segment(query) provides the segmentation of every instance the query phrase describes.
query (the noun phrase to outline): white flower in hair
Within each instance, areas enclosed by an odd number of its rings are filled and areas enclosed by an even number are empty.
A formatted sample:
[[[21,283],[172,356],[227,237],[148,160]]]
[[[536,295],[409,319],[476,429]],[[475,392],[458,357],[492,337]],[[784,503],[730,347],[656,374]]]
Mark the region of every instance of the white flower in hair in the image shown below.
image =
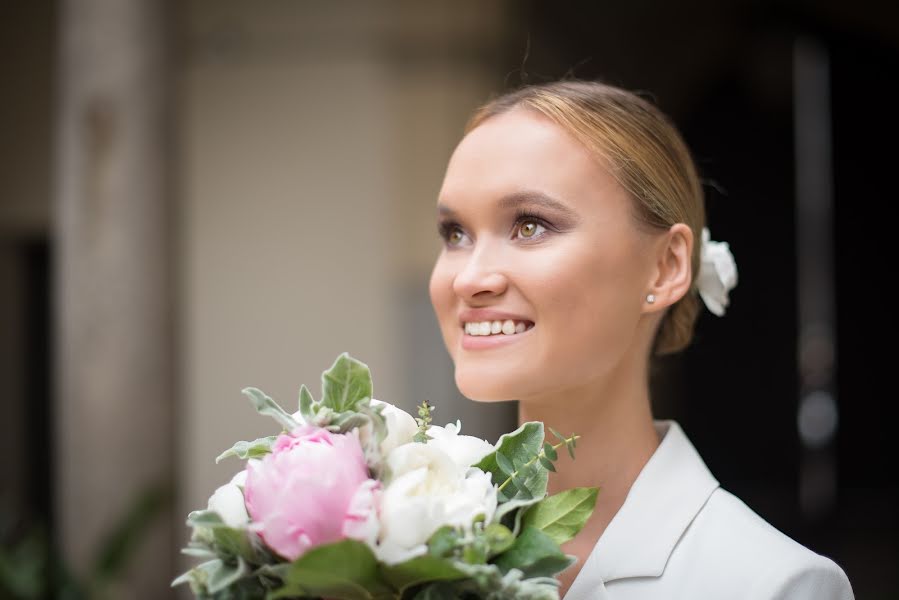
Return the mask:
[[[718,242],[710,240],[710,233],[708,228],[703,228],[701,236],[701,263],[696,283],[699,294],[708,309],[717,316],[723,316],[729,303],[729,291],[737,285],[738,278],[736,265],[727,242]]]

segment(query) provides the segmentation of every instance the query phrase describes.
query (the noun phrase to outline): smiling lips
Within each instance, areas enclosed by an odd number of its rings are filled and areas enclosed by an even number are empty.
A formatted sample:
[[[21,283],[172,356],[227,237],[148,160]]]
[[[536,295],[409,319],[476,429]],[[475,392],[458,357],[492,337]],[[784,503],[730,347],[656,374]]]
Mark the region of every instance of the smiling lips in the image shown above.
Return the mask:
[[[504,335],[509,336],[522,333],[534,325],[529,321],[506,319],[507,320],[479,321],[467,321],[463,323],[463,328],[466,335],[477,336]]]

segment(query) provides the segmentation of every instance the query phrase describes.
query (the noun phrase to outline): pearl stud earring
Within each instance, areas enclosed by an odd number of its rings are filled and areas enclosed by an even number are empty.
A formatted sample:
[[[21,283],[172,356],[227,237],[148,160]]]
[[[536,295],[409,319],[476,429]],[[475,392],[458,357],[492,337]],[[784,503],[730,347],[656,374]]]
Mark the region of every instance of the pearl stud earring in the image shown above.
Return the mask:
[[[648,294],[646,297],[646,301],[651,304],[654,303],[656,298],[655,297],[653,294]]]

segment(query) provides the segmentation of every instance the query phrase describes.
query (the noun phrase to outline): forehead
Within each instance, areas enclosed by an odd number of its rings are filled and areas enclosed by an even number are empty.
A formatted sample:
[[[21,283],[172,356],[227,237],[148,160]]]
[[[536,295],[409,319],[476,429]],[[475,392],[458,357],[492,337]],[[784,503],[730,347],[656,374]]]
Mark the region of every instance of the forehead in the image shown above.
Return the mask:
[[[622,191],[603,165],[601,160],[570,134],[543,115],[527,109],[517,108],[488,119],[466,135],[456,148],[449,162],[440,194],[440,201],[444,203],[463,202],[472,198],[497,197],[525,189],[531,189],[564,199],[574,204],[587,201],[597,194]]]

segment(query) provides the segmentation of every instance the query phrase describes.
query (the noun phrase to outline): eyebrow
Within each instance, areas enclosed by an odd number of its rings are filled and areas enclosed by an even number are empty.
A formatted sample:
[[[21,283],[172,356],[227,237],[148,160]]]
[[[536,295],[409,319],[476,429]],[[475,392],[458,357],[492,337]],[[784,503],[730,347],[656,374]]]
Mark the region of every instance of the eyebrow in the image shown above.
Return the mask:
[[[534,190],[526,190],[524,191],[514,192],[502,197],[497,203],[498,208],[503,209],[507,209],[518,208],[522,206],[537,206],[559,212],[565,217],[572,220],[577,221],[579,218],[575,211],[562,202],[542,192]],[[442,203],[438,203],[438,214],[450,216],[455,215],[455,211]]]

